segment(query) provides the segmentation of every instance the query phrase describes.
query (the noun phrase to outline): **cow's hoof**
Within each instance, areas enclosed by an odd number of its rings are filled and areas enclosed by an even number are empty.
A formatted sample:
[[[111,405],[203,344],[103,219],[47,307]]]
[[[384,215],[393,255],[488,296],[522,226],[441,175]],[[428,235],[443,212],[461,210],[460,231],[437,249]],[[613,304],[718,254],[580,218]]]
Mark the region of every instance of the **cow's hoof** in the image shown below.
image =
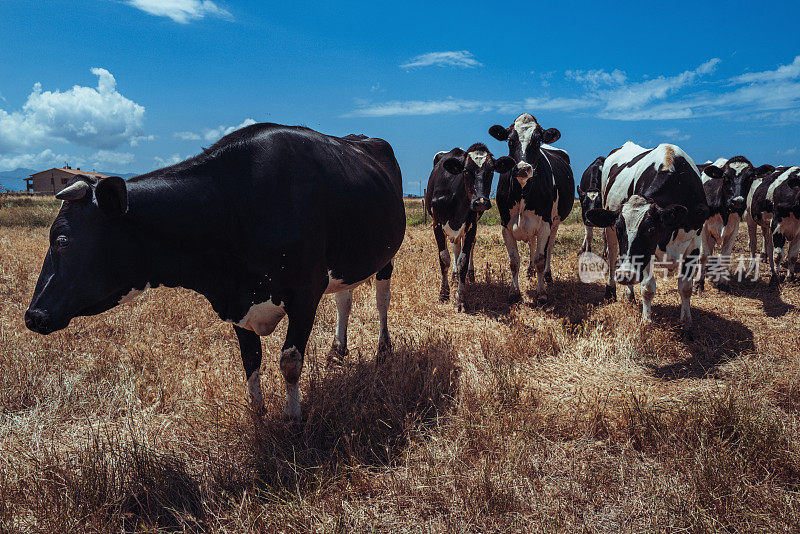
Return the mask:
[[[442,289],[440,292],[439,296],[439,300],[442,302],[447,302],[450,298],[450,294],[449,289],[447,290]]]
[[[376,357],[376,361],[379,365],[385,363],[387,357],[392,351],[392,345],[390,340],[382,338],[379,342]]]
[[[627,298],[628,302],[633,303],[637,302],[636,301],[636,298],[634,293],[630,292],[628,292]]]
[[[539,293],[541,294],[537,294],[537,302],[541,304],[543,304],[547,302],[548,301],[548,297],[547,293]]]
[[[693,294],[699,296],[703,294],[705,288],[704,287],[704,281],[699,281],[694,283],[693,290]]]
[[[327,354],[327,360],[328,364],[343,364],[346,358],[350,351],[345,347],[345,348],[340,347],[338,343],[334,342],[331,347]]]
[[[519,290],[515,290],[509,295],[508,300],[509,304],[520,302],[523,299]]]
[[[526,274],[528,279],[533,279],[535,275],[535,270],[532,266],[527,268]]]
[[[475,273],[474,269],[470,269],[472,270],[468,270],[467,277],[468,282],[473,283],[475,283]]]
[[[774,287],[779,285],[779,277],[776,275],[774,274],[770,276],[769,286]]]
[[[553,283],[553,279],[552,274],[550,271],[545,271],[544,275],[545,279],[545,280],[548,284],[552,284]]]
[[[606,286],[606,288],[604,296],[604,300],[616,300],[616,288],[611,286]]]

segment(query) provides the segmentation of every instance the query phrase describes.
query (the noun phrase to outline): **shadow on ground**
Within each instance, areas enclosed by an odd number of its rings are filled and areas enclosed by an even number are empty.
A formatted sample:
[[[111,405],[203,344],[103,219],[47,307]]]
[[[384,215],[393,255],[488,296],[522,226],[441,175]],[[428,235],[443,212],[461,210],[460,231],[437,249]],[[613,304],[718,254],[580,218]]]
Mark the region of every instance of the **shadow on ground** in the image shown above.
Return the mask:
[[[755,348],[753,332],[741,322],[701,309],[693,308],[692,313],[694,324],[689,332],[681,332],[675,342],[683,344],[691,356],[675,363],[663,365],[648,365],[656,376],[667,379],[696,378],[716,378],[719,366],[742,354],[753,352]],[[653,320],[655,324],[674,324],[678,329],[680,306],[653,305]]]

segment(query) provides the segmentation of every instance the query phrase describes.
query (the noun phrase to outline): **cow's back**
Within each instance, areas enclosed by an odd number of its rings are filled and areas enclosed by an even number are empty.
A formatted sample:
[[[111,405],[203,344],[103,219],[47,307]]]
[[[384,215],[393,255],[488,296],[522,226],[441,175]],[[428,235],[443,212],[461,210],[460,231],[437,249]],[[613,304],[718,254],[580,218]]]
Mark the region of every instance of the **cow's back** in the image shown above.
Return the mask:
[[[557,213],[562,220],[567,218],[574,204],[575,186],[573,173],[571,168],[569,155],[566,151],[546,145],[542,145],[541,149],[552,170],[558,200]]]

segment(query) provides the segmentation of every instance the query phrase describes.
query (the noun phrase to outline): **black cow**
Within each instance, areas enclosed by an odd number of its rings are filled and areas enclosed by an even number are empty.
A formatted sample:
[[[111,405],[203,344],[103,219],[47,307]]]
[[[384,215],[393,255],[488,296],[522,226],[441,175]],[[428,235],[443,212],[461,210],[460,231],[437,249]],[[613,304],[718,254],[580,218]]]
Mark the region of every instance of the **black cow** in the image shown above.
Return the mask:
[[[700,233],[709,212],[698,170],[689,156],[676,145],[663,144],[653,149],[646,149],[629,141],[623,147],[616,149],[606,158],[602,174],[603,209],[592,209],[585,216],[594,226],[605,227],[610,269],[606,297],[616,298],[616,282],[630,286],[631,297],[634,283],[642,282],[643,321],[651,322],[651,304],[656,288],[653,260],[670,270],[680,267],[678,286],[681,299],[680,319],[687,326],[691,324],[690,302],[695,264],[699,257]],[[620,265],[614,270],[619,252],[621,260]]]
[[[494,172],[507,172],[515,163],[507,155],[496,160],[483,143],[477,143],[466,149],[454,148],[448,152],[440,152],[435,155],[426,191],[425,206],[433,221],[434,232],[439,252],[439,261],[442,277],[440,300],[445,301],[449,299],[450,290],[447,273],[451,260],[447,244],[447,238],[453,243],[453,276],[458,278],[456,302],[460,309],[464,285],[468,276],[474,282],[473,252],[478,220],[486,210],[491,208],[490,194]]]
[[[698,166],[710,211],[702,230],[700,255],[701,273],[695,284],[695,293],[700,293],[704,288],[705,278],[708,259],[713,253],[716,245],[721,243],[721,257],[730,259],[741,219],[745,210],[745,200],[756,175],[775,170],[771,165],[764,165],[756,169],[745,156],[736,156],[729,159],[719,158],[714,162]],[[729,277],[726,268],[720,270],[719,288],[723,290],[728,288]],[[720,259],[714,260],[721,266]]]
[[[517,164],[513,169],[500,175],[497,191],[497,202],[502,224],[502,234],[509,256],[514,288],[519,295],[518,275],[520,264],[517,241],[526,241],[530,248],[530,263],[527,276],[532,277],[534,266],[537,274],[537,300],[547,300],[545,281],[552,283],[550,263],[553,246],[560,222],[570,214],[574,201],[575,185],[568,154],[564,151],[547,145],[558,140],[562,134],[555,128],[544,130],[532,115],[525,113],[518,117],[509,128],[494,124],[488,131],[495,139],[508,142],[509,154]]]
[[[345,346],[351,289],[376,274],[377,303],[380,320],[379,356],[390,347],[387,319],[393,258],[404,237],[405,219],[400,170],[389,143],[363,136],[331,137],[306,128],[257,123],[226,136],[203,153],[181,163],[124,181],[116,176],[96,181],[81,175],[56,196],[64,202],[51,229],[49,249],[25,321],[29,328],[43,335],[67,327],[73,317],[100,314],[151,286],[187,287],[205,296],[221,319],[232,322],[240,344],[250,400],[255,411],[263,410],[260,382],[261,347],[259,336],[270,334],[285,314],[290,318],[279,366],[287,384],[286,415],[300,417],[298,382],[318,303],[324,293],[336,293],[338,312],[337,345]]]
[[[591,246],[593,234],[593,226],[586,219],[586,213],[593,209],[602,208],[601,181],[603,165],[606,157],[600,156],[593,162],[589,166],[582,175],[580,183],[577,189],[582,213],[582,219],[585,229],[585,237],[580,252],[591,252]]]
[[[775,285],[779,282],[778,270],[784,255],[784,248],[788,242],[788,258],[790,279],[794,277],[800,266],[797,259],[800,252],[800,167],[779,167],[769,174],[756,176],[747,199],[747,211],[745,217],[749,232],[751,257],[756,258],[756,226],[761,226],[764,237],[764,248],[771,271],[770,285]]]

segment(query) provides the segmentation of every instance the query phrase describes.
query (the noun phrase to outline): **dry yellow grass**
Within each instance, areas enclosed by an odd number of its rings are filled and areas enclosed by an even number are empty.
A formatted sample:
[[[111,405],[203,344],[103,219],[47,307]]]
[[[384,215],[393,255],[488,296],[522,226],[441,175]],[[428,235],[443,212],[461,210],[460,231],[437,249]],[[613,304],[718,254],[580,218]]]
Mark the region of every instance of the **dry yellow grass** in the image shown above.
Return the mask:
[[[478,282],[467,290],[467,314],[438,302],[439,268],[431,229],[410,226],[395,265],[390,323],[397,351],[388,364],[376,367],[377,317],[372,286],[355,290],[350,331],[351,353],[344,365],[325,368],[336,316],[332,297],[323,299],[309,346],[302,382],[304,421],[298,428],[280,421],[284,385],[276,361],[286,323],[264,342],[263,384],[269,415],[258,426],[247,417],[238,347],[231,326],[220,322],[204,299],[184,289],[158,289],[98,317],[76,319],[67,330],[45,337],[26,331],[22,319],[47,245],[47,228],[0,226],[0,531],[94,531],[181,530],[231,532],[268,531],[509,531],[513,532],[792,531],[800,530],[800,368],[798,358],[800,289],[793,283],[771,290],[765,282],[733,284],[733,295],[710,288],[692,303],[696,327],[691,339],[677,328],[678,298],[675,279],[660,280],[653,308],[654,326],[640,325],[640,303],[600,303],[603,287],[577,282],[576,257],[583,229],[573,220],[561,230],[553,263],[554,284],[549,305],[536,306],[525,281],[523,302],[508,305],[508,265],[498,226],[480,226],[475,260]],[[736,251],[747,250],[742,231]]]

